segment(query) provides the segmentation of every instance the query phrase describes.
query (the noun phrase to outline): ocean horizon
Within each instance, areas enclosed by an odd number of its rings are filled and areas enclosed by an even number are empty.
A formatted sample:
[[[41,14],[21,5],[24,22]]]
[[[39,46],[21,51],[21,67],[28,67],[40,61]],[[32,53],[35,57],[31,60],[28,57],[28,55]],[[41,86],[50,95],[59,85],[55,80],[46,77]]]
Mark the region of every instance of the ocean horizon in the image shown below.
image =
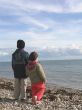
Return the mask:
[[[40,62],[42,65],[44,69],[47,79],[48,82],[46,83],[53,84],[65,87],[78,89],[82,89],[82,59],[71,59],[73,60],[68,59],[66,60],[41,60]],[[13,79],[14,77],[12,68],[11,63],[12,62],[7,62],[7,61],[5,62],[0,62],[0,77],[8,78],[9,79]]]

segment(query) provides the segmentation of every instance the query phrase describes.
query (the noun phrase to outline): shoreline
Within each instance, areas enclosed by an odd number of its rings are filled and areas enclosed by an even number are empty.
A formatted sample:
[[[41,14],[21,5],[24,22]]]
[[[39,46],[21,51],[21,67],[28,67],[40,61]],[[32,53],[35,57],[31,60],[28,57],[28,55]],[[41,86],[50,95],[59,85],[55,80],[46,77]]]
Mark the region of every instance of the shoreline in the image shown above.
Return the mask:
[[[78,87],[78,88],[77,87],[73,87],[74,86],[60,85],[60,84],[49,83],[48,81],[47,84],[49,87],[67,88],[68,89],[80,90],[81,92],[82,88],[81,87]],[[2,76],[0,76],[0,81],[1,79],[4,79],[4,80],[10,80],[10,81],[14,81],[14,75],[13,78],[6,77],[4,76],[2,77]],[[28,80],[28,81],[30,81]],[[30,83],[30,82],[29,82]]]
[[[46,84],[46,91],[43,97],[42,102],[40,105],[36,105],[36,106],[32,104],[31,99],[31,90],[29,81],[28,80],[27,96],[27,100],[25,102],[21,102],[19,101],[15,102],[13,99],[14,84],[14,80],[13,79],[1,78],[0,79],[0,110],[78,110],[82,110],[82,90],[75,89],[71,88],[61,87],[62,86],[52,85],[52,86],[48,84]],[[12,108],[13,106],[13,109]]]

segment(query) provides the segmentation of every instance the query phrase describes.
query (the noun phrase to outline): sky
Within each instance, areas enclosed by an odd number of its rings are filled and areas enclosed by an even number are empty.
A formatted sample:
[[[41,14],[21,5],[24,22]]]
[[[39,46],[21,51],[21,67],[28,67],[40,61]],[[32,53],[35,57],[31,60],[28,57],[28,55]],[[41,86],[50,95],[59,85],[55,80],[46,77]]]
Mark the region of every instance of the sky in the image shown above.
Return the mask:
[[[43,56],[44,60],[46,58],[51,58],[53,59],[58,58],[56,59],[66,58],[70,59],[71,58],[82,58],[82,0],[0,0],[0,60],[3,58],[7,57],[12,54],[10,53],[13,52],[9,49],[12,48],[12,51],[15,47],[16,49],[16,42],[18,39],[22,39],[24,40],[26,44],[26,48],[28,51],[32,51],[33,49],[39,52],[42,58]]]

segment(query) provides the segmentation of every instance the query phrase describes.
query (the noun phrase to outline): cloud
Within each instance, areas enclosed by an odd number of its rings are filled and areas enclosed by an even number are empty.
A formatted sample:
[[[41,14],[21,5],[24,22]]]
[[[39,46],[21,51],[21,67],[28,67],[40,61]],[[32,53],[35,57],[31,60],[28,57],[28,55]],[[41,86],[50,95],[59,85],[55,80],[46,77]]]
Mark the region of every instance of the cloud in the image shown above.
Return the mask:
[[[28,5],[30,6],[27,8],[30,8],[32,10],[38,11],[51,12],[63,12],[63,8],[60,6],[56,6],[53,4],[48,5],[50,4],[45,5],[44,3],[42,3],[38,4],[40,3],[32,3]],[[31,6],[33,7],[30,7]]]
[[[62,21],[63,23],[64,16],[63,16],[60,14],[71,12],[73,12],[72,6],[73,7],[77,8],[77,6],[82,4],[82,1],[80,0],[72,0],[74,1],[65,0],[67,1],[63,0],[62,1],[58,0],[59,1],[55,0],[56,1],[51,0],[51,2],[47,1],[45,1],[41,0],[43,1],[34,0],[36,1],[30,0],[31,1],[27,0],[28,1],[16,0],[13,1],[9,0],[2,0],[4,1],[0,1],[0,6],[1,12],[0,10],[0,15],[4,15],[1,18],[2,23],[1,24],[5,26],[6,25],[10,27],[9,29],[12,29],[14,32],[14,29],[20,29],[19,27],[23,28],[22,29],[22,30],[27,28],[28,30],[28,26],[30,28],[34,27],[38,29],[39,30],[38,28],[41,28],[43,32],[44,31],[51,29],[55,29],[55,25],[56,27],[61,26]],[[61,16],[57,19],[56,20],[56,15],[54,14],[58,14],[59,13],[58,17],[59,16]],[[65,22],[65,19],[64,21],[65,23],[68,22],[68,20],[66,17],[67,21]],[[82,22],[80,21],[82,20],[78,20],[79,22],[78,23]],[[77,21],[77,20],[76,19],[75,22],[77,22]],[[46,13],[43,12],[47,12],[48,13]],[[65,25],[69,24],[68,23],[66,24]],[[44,14],[43,14],[41,13],[45,13]],[[70,20],[69,22],[70,25]],[[68,18],[70,19],[70,17]],[[52,13],[53,12],[55,13]],[[72,23],[73,25],[73,22]]]
[[[10,53],[0,51],[0,56],[8,56],[9,54]]]
[[[63,9],[59,6],[55,6],[54,4],[47,4],[47,0],[46,2],[46,6],[44,2],[32,1],[33,2],[29,1],[24,2],[21,0],[16,0],[12,1],[8,0],[6,2],[3,0],[4,1],[0,1],[1,7],[4,6],[2,7],[8,8],[8,7],[12,9],[19,11],[19,10],[28,12],[29,11],[34,11],[32,12],[36,11],[40,11],[51,12],[61,12],[62,10]],[[16,8],[17,9],[15,9],[15,8]]]
[[[0,3],[0,43],[0,47],[5,48],[6,46],[9,47],[16,47],[16,41],[19,39],[24,39],[27,47],[30,46],[41,48],[44,48],[44,46],[49,47],[55,47],[57,46],[56,52],[59,51],[61,51],[58,53],[61,53],[65,51],[67,51],[67,49],[62,49],[60,48],[69,45],[67,44],[78,43],[76,42],[82,43],[82,31],[81,33],[82,27],[82,17],[81,19],[82,13],[81,15],[82,7],[82,0],[13,0],[15,1],[9,0],[1,0]],[[68,50],[72,50],[71,48]],[[79,50],[78,48],[77,50]],[[59,48],[61,49],[58,49]]]
[[[15,1],[7,0],[6,1],[5,0],[1,1],[0,2],[0,6],[3,8],[8,9],[10,10],[11,8],[11,15],[12,13],[12,11],[16,13],[13,13],[14,14],[20,12],[18,13],[22,12],[23,15],[25,12],[34,12],[32,13],[37,12],[45,12],[52,13],[50,12],[57,13],[61,13],[76,12],[82,12],[82,1],[80,0],[61,0],[63,1],[57,0],[53,0],[55,1],[51,0],[51,2],[48,1],[50,0],[46,1],[40,1],[36,0],[34,1],[32,0],[28,1],[30,0],[25,1],[19,0],[13,0]]]
[[[73,0],[69,1],[71,0],[67,0],[65,1],[68,6],[68,8],[67,12],[82,12],[82,1],[80,0]]]
[[[27,4],[28,2],[27,7],[29,10],[41,11],[40,12],[42,11],[47,12],[60,13],[64,13],[68,12],[66,13],[71,12],[82,12],[82,1],[80,0],[71,0],[73,1],[67,0],[61,0],[63,1],[58,0],[54,0],[54,3],[53,0],[50,1],[52,2],[47,1],[43,2],[45,1],[39,1],[38,3],[38,0],[34,1],[33,0],[29,2],[28,0]]]
[[[64,57],[68,57],[68,58],[72,56],[72,57],[77,56],[75,57],[79,56],[77,57],[82,56],[82,46],[79,46],[78,44],[78,46],[76,44],[66,47],[62,48],[52,47],[45,47],[42,51],[41,49],[40,55],[43,55],[41,56],[45,58],[48,57],[46,58],[51,58],[55,59],[55,57],[59,58],[57,57],[61,58]],[[43,53],[44,54],[42,54],[42,53]]]
[[[35,19],[36,18],[30,17],[21,17],[19,20],[19,22],[27,24],[31,24],[42,28],[45,30],[48,29],[48,25],[44,23],[41,23],[43,22]]]
[[[47,48],[45,44],[44,48],[32,47],[28,47],[24,50],[27,50],[29,52],[33,51],[37,51],[39,54],[39,58],[42,59],[56,59],[54,60],[59,59],[63,59],[67,58],[65,59],[76,58],[82,58],[82,45],[76,44],[72,44],[74,45],[70,45],[66,47],[61,48],[63,47],[59,48],[55,46],[48,47]],[[15,48],[2,48],[4,49],[0,49],[0,61],[4,61],[5,58],[5,62],[6,60],[11,61],[11,56],[12,54],[15,50]]]

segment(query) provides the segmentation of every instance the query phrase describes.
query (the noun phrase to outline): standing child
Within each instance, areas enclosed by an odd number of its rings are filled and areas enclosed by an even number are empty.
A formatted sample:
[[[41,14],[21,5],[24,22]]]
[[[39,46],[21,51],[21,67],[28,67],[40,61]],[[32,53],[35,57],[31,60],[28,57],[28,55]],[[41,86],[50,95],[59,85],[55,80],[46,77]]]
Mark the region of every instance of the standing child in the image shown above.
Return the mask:
[[[12,55],[12,68],[14,72],[15,83],[14,96],[14,97],[16,100],[19,99],[20,96],[21,100],[24,100],[25,99],[26,85],[26,79],[27,81],[26,77],[27,79],[26,70],[25,68],[28,62],[28,56],[29,58],[28,52],[24,51],[25,43],[23,40],[18,40],[17,43],[17,48],[13,54]]]
[[[31,81],[32,95],[32,100],[34,104],[36,104],[40,102],[42,98],[45,91],[45,84],[46,78],[44,72],[44,71],[41,65],[38,61],[38,54],[36,52],[32,52],[29,56],[29,58],[27,68],[27,74],[29,77]]]

